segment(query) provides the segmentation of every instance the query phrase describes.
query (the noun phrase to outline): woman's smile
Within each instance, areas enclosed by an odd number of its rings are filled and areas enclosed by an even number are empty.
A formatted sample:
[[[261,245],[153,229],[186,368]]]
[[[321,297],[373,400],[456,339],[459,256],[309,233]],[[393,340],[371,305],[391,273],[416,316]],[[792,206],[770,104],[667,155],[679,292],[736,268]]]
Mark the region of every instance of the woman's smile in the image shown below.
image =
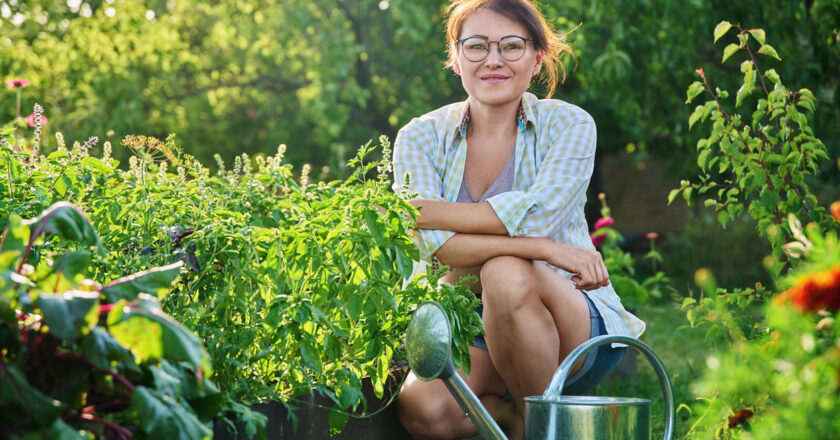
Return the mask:
[[[494,84],[499,83],[506,81],[509,77],[505,75],[499,74],[488,74],[486,75],[482,75],[480,79],[486,83]]]

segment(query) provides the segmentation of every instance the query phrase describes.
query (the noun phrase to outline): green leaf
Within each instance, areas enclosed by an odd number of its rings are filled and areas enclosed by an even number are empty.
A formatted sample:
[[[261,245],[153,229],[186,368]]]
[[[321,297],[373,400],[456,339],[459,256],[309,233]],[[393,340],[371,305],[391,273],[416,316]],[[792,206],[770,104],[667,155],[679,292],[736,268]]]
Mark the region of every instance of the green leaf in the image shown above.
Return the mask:
[[[381,354],[383,348],[382,343],[379,339],[373,339],[367,343],[365,350],[365,354],[363,360],[365,362],[370,362]]]
[[[330,429],[330,435],[338,435],[344,428],[348,422],[349,418],[349,414],[345,411],[342,411],[340,407],[336,404],[330,411],[328,418]]]
[[[149,359],[160,359],[163,355],[162,327],[159,323],[143,316],[130,314],[126,301],[118,301],[109,312],[107,319],[109,330],[114,339],[122,346],[130,350],[137,357],[138,361],[143,362]]]
[[[760,195],[760,202],[768,211],[775,212],[778,207],[779,199],[779,195],[774,192],[769,191],[765,188]]]
[[[727,211],[720,211],[718,214],[718,219],[724,230],[729,220],[729,215]]]
[[[55,419],[65,407],[62,403],[46,395],[28,383],[25,376],[14,363],[4,363],[5,372],[0,372],[2,378],[0,382],[0,413],[4,420],[14,420],[43,423]]]
[[[104,174],[108,174],[112,172],[112,168],[99,159],[94,157],[89,156],[84,158],[80,162],[81,164],[87,166],[96,170]]]
[[[375,241],[379,246],[388,246],[387,242],[384,236],[384,228],[377,212],[371,209],[366,209],[364,212],[364,216],[365,222]]]
[[[683,197],[686,202],[690,207],[691,205],[691,198],[693,190],[693,188],[691,187],[687,187],[683,192]]]
[[[697,163],[701,170],[705,171],[706,169],[706,164],[708,157],[711,152],[710,150],[703,150],[698,154]]]
[[[397,266],[400,273],[404,279],[408,279],[411,275],[413,271],[413,262],[411,259],[400,247],[395,248]]]
[[[305,339],[299,345],[302,358],[303,358],[304,364],[320,375],[322,371],[322,365],[319,352],[315,347],[311,340]]]
[[[753,38],[755,38],[758,43],[764,46],[765,42],[765,37],[766,37],[764,29],[760,29],[756,28],[758,29],[753,29],[749,30],[749,32]]]
[[[121,346],[105,328],[97,326],[92,328],[90,333],[83,338],[82,346],[85,357],[98,367],[105,369],[111,368],[111,362],[117,362],[125,366],[134,364],[133,358],[130,352]]]
[[[730,22],[726,21],[722,21],[717,24],[714,30],[714,43],[731,29],[732,26]]]
[[[0,253],[5,252],[14,251],[23,252],[28,244],[30,237],[30,229],[25,223],[19,215],[15,214],[11,214],[9,217],[5,235],[0,246]]]
[[[171,287],[173,282],[178,276],[183,265],[183,260],[172,264],[139,272],[113,281],[107,285],[100,289],[100,293],[106,296],[107,300],[112,303],[122,299],[129,300],[133,300],[141,293],[146,293],[161,298]]]
[[[769,80],[775,84],[779,84],[780,82],[780,78],[778,74],[775,70],[776,69],[769,69],[764,72],[764,76],[769,79]]]
[[[705,120],[711,108],[710,106],[704,105],[698,105],[692,114],[689,119],[689,130],[696,122],[701,119]]]
[[[51,153],[47,156],[47,160],[53,160],[64,159],[69,157],[68,152],[65,150],[58,150]]]
[[[68,252],[62,256],[59,266],[62,274],[64,278],[76,284],[80,283],[86,274],[91,260],[91,255],[87,252]]]
[[[163,358],[176,362],[187,362],[195,368],[201,368],[208,377],[212,372],[209,356],[204,349],[200,339],[188,329],[159,310],[145,307],[133,306],[125,306],[122,311],[123,315],[115,318],[115,323],[109,313],[108,322],[112,334],[120,344],[127,347],[140,354],[143,359]],[[141,294],[139,299],[146,299],[150,302],[157,301],[152,297]],[[132,344],[142,344],[142,350],[136,346]],[[144,331],[152,332],[146,335]]]
[[[696,97],[703,92],[704,88],[703,83],[696,81],[691,84],[687,90],[687,98],[685,102],[687,105]]]
[[[781,59],[774,48],[768,44],[763,44],[759,49],[757,53],[769,56],[781,61]]]
[[[98,235],[90,222],[80,209],[67,202],[57,202],[36,218],[23,222],[31,229],[31,241],[44,233],[54,233],[63,239],[81,243],[87,246],[95,246],[100,254],[104,255],[104,249]]]
[[[137,415],[138,428],[151,438],[170,439],[210,439],[212,435],[212,430],[206,426],[184,405],[178,401],[155,390],[139,385],[131,395],[130,409]]]
[[[355,291],[350,294],[350,297],[347,303],[347,310],[350,317],[353,321],[358,321],[360,317],[363,306],[364,300],[362,294],[357,291]]]
[[[737,92],[736,97],[736,102],[735,107],[739,107],[742,102],[744,98],[750,95],[752,91],[752,87],[750,87],[746,84],[742,84]]]
[[[678,195],[679,195],[680,189],[674,189],[670,191],[668,198],[668,204],[669,206]]]
[[[32,431],[27,432],[25,436],[21,437],[22,440],[86,440],[90,438],[81,433],[85,431],[80,431],[70,426],[60,418],[56,418],[51,425]]]
[[[74,291],[68,291],[61,294],[50,294],[42,291],[38,296],[37,304],[44,318],[44,322],[56,337],[64,339],[74,339],[88,333],[97,323],[99,314],[98,305],[98,294],[94,292]]]
[[[722,62],[723,63],[736,52],[740,49],[739,45],[735,44],[736,43],[731,43],[724,48],[724,52],[721,63]]]

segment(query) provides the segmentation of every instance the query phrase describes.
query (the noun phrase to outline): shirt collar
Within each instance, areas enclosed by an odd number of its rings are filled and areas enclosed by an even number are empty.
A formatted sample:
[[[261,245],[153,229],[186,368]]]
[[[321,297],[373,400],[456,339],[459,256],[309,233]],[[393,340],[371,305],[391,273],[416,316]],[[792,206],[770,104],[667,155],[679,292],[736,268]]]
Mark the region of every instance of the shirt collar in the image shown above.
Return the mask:
[[[531,93],[524,93],[521,99],[517,115],[517,122],[520,132],[523,132],[528,122],[534,123],[533,109],[530,100],[535,98]],[[466,130],[469,124],[471,116],[469,105],[469,100],[463,101],[463,103],[459,118],[460,122],[457,128],[457,134],[460,134],[464,139],[466,136]]]

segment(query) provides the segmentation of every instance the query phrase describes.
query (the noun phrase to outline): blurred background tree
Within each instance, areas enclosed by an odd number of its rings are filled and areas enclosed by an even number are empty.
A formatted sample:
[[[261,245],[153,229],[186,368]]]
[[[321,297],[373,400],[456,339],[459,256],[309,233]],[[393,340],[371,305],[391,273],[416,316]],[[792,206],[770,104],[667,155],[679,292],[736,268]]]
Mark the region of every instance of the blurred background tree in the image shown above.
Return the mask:
[[[182,148],[209,163],[213,153],[273,152],[277,144],[287,143],[290,162],[332,167],[331,175],[342,175],[343,160],[359,145],[381,134],[392,136],[413,117],[465,96],[456,76],[441,66],[446,57],[442,17],[447,0],[277,0],[204,2],[196,0],[4,0],[0,2],[0,74],[3,78],[24,77],[33,82],[24,95],[24,110],[37,101],[46,106],[50,132],[65,130],[80,138],[95,135],[115,141],[132,132],[163,137],[174,131]],[[690,170],[695,135],[687,132],[687,109],[682,92],[698,66],[708,71],[720,68],[707,34],[720,19],[760,27],[778,36],[777,50],[786,61],[773,66],[791,83],[811,87],[818,96],[816,132],[836,154],[840,136],[840,1],[763,1],[639,0],[631,2],[596,1],[539,2],[554,26],[563,32],[582,22],[583,26],[568,37],[576,45],[576,60],[566,59],[570,76],[555,96],[578,104],[592,113],[598,122],[601,154],[627,150],[643,161],[648,153],[669,157],[677,172]],[[4,91],[0,120],[14,117],[14,92]]]

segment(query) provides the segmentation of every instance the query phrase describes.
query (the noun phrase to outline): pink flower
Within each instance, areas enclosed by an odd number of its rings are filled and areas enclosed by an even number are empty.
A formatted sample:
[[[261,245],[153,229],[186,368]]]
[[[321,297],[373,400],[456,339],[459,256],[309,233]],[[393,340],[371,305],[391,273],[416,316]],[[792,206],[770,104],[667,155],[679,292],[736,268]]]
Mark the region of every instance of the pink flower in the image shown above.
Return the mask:
[[[605,233],[593,234],[590,234],[590,237],[594,246],[599,247],[604,242],[606,238],[606,234]]]
[[[704,77],[704,70],[701,68],[699,68],[695,70],[696,73],[702,77]]]
[[[26,87],[30,85],[31,83],[28,79],[18,78],[14,78],[6,81],[7,88],[12,89],[16,88],[17,87]]]
[[[115,304],[104,304],[99,306],[99,313],[101,314],[110,312],[114,305]]]
[[[654,232],[650,232],[646,234],[646,238],[650,239],[651,240],[655,240],[659,237],[658,233]]]
[[[594,225],[594,230],[598,230],[603,228],[612,226],[614,224],[614,220],[610,217],[602,217],[597,220]]]
[[[26,124],[30,127],[35,127],[35,115],[34,113],[27,116],[26,120]],[[41,115],[41,124],[42,126],[47,124],[47,118],[45,115]]]

